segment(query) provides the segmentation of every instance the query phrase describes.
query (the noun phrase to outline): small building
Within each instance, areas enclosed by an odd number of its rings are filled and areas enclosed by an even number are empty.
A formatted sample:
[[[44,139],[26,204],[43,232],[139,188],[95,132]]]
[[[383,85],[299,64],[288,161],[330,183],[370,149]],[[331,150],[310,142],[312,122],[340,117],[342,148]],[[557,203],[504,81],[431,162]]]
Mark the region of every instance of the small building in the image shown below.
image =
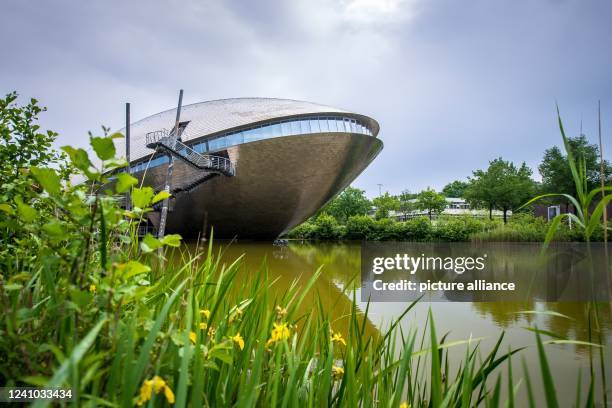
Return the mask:
[[[471,216],[481,218],[489,218],[489,213],[488,209],[480,209],[472,208],[466,200],[462,198],[446,197],[447,205],[443,212],[439,215],[446,216]],[[428,217],[427,211],[415,210],[407,213],[403,213],[398,211],[392,211],[390,217],[395,219],[398,221],[405,221],[417,217],[423,216]],[[503,218],[503,212],[499,210],[493,210],[491,215],[495,218]],[[433,214],[432,218],[437,218],[438,214]],[[513,212],[509,211],[507,215],[511,216]],[[412,202],[416,202],[416,198],[410,201]]]

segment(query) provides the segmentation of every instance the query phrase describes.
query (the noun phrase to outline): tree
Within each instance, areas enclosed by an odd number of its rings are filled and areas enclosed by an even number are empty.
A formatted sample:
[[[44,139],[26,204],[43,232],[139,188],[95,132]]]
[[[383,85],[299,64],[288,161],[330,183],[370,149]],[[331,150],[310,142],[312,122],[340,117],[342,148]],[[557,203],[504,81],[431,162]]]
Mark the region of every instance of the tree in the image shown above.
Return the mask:
[[[366,215],[370,209],[372,205],[365,195],[363,190],[349,186],[325,206],[321,211],[333,216],[338,222],[343,224],[347,221],[349,217],[357,215]]]
[[[488,169],[486,171],[480,170],[473,171],[473,178],[470,178],[469,186],[465,193],[467,201],[476,206],[486,206],[489,210],[490,218],[492,218],[492,209],[497,208],[503,212],[503,219],[505,224],[507,221],[507,212],[516,209],[526,202],[533,194],[535,190],[535,183],[531,178],[532,170],[523,163],[520,167],[516,167],[512,162],[505,161],[500,157],[490,162]]]
[[[398,198],[389,194],[387,191],[385,194],[380,196],[373,199],[373,204],[376,208],[376,213],[375,215],[376,219],[388,218],[390,211],[395,211],[399,210],[400,206],[400,202]]]
[[[5,186],[1,189],[8,194],[4,199],[8,200],[15,195],[25,194],[25,185],[19,185],[20,173],[27,172],[32,166],[47,166],[58,162],[60,155],[50,147],[58,134],[51,131],[41,132],[38,123],[38,115],[47,109],[37,106],[37,99],[31,99],[27,105],[20,106],[16,104],[18,95],[15,91],[0,99],[0,186]]]
[[[445,197],[464,198],[464,194],[469,184],[467,182],[456,180],[452,182],[445,185],[441,192]]]
[[[416,198],[416,194],[411,193],[407,190],[405,190],[398,196],[399,204],[399,210],[402,214],[402,215],[406,216],[417,208],[416,207],[414,200]]]
[[[553,193],[568,194],[575,197],[577,193],[568,161],[567,154],[562,153],[558,146],[553,147],[545,150],[542,161],[538,168],[542,178],[541,193]],[[600,186],[600,162],[599,149],[596,144],[589,144],[585,136],[581,136],[567,139],[568,145],[572,152],[573,157],[578,161],[583,160],[586,168],[586,173],[587,189],[590,190]],[[604,160],[605,184],[612,183],[612,166]],[[560,198],[565,205],[567,213],[569,203],[566,199]]]
[[[430,188],[422,191],[417,195],[416,200],[416,207],[420,210],[427,211],[430,221],[432,220],[432,214],[439,214],[443,212],[446,207],[447,203],[445,197],[434,190]]]

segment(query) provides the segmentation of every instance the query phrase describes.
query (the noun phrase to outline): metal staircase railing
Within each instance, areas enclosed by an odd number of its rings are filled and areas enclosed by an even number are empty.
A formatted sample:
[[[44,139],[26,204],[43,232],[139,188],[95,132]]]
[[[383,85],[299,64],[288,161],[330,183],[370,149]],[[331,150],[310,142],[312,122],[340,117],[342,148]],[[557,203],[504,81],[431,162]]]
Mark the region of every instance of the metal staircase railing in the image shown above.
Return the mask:
[[[205,170],[222,174],[228,176],[235,176],[235,165],[228,159],[223,157],[198,153],[190,147],[183,143],[165,129],[151,132],[146,134],[146,141],[147,147],[153,149],[159,147],[167,151],[167,152],[199,169]]]

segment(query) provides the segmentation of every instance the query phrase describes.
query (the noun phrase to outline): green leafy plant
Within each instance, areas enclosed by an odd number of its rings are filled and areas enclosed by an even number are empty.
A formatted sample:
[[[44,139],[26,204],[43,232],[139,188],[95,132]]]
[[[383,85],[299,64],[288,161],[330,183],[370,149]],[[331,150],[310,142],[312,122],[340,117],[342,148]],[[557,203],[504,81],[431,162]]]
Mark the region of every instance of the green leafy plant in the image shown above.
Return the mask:
[[[566,193],[551,193],[539,195],[530,200],[521,207],[524,207],[544,198],[555,197],[560,197],[569,201],[575,208],[576,214],[570,213],[559,214],[552,220],[544,241],[546,246],[551,242],[557,231],[563,219],[571,219],[574,223],[582,232],[585,241],[590,242],[593,235],[596,230],[601,227],[604,208],[612,199],[612,194],[606,194],[606,192],[612,191],[612,186],[599,187],[588,191],[588,178],[586,164],[584,157],[575,158],[573,150],[566,136],[558,107],[557,112],[558,123],[567,157],[567,163],[570,169],[576,192],[576,197]],[[594,202],[595,198],[600,198],[599,202]],[[603,191],[605,196],[601,197]]]
[[[250,280],[240,277],[242,258],[223,262],[222,254],[213,254],[212,243],[189,254],[178,235],[167,235],[162,241],[149,234],[140,239],[135,229],[155,204],[168,196],[146,187],[136,188],[137,179],[117,172],[126,164],[115,156],[113,136],[106,129],[103,136],[90,136],[90,144],[102,164],[96,168],[84,149],[63,147],[70,161],[64,166],[83,180],[75,185],[46,159],[16,173],[20,194],[2,194],[0,249],[0,385],[71,388],[75,406],[241,406],[413,406],[499,406],[505,403],[499,390],[507,367],[508,406],[513,406],[516,387],[512,382],[512,360],[520,348],[499,352],[505,335],[501,334],[491,351],[482,356],[478,340],[447,341],[447,335],[439,336],[431,311],[425,327],[403,330],[401,323],[416,304],[412,303],[385,327],[371,329],[369,305],[359,311],[356,292],[347,287],[337,294],[347,302],[348,311],[325,307],[315,286],[323,274],[320,268],[308,280],[295,279],[287,288],[277,289],[278,280],[270,277],[265,264]],[[547,401],[558,401],[541,343],[537,336]],[[455,347],[465,347],[465,356],[459,367],[449,366],[449,352]],[[395,228],[398,224],[388,219],[372,225],[374,233]],[[426,218],[412,222],[418,234],[429,233],[431,225]],[[122,194],[131,189],[132,209],[128,212],[120,205]],[[331,216],[316,226],[331,233],[338,227]],[[525,375],[531,401],[533,390],[526,370]],[[586,399],[586,406],[596,405],[592,393]],[[158,248],[164,248],[166,260],[159,257]],[[50,404],[42,400],[33,404],[37,407]]]

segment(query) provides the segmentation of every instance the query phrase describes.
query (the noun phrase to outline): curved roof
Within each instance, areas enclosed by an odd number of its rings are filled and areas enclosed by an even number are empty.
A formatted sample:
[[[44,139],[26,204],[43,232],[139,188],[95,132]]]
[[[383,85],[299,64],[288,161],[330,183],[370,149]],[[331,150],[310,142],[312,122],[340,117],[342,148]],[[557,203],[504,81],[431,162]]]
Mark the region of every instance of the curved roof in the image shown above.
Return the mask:
[[[375,120],[366,116],[319,104],[308,102],[285,99],[265,98],[233,98],[201,102],[182,106],[180,122],[190,121],[182,134],[182,140],[187,141],[201,138],[258,123],[281,118],[317,114],[340,114],[356,118],[370,125],[374,135],[378,135],[379,125]],[[131,124],[131,160],[133,161],[152,153],[151,149],[146,148],[145,137],[146,133],[164,128],[170,130],[174,125],[176,114],[176,107],[147,117]],[[119,138],[116,143],[118,155],[125,155],[125,143]],[[124,128],[119,131],[124,133]]]

